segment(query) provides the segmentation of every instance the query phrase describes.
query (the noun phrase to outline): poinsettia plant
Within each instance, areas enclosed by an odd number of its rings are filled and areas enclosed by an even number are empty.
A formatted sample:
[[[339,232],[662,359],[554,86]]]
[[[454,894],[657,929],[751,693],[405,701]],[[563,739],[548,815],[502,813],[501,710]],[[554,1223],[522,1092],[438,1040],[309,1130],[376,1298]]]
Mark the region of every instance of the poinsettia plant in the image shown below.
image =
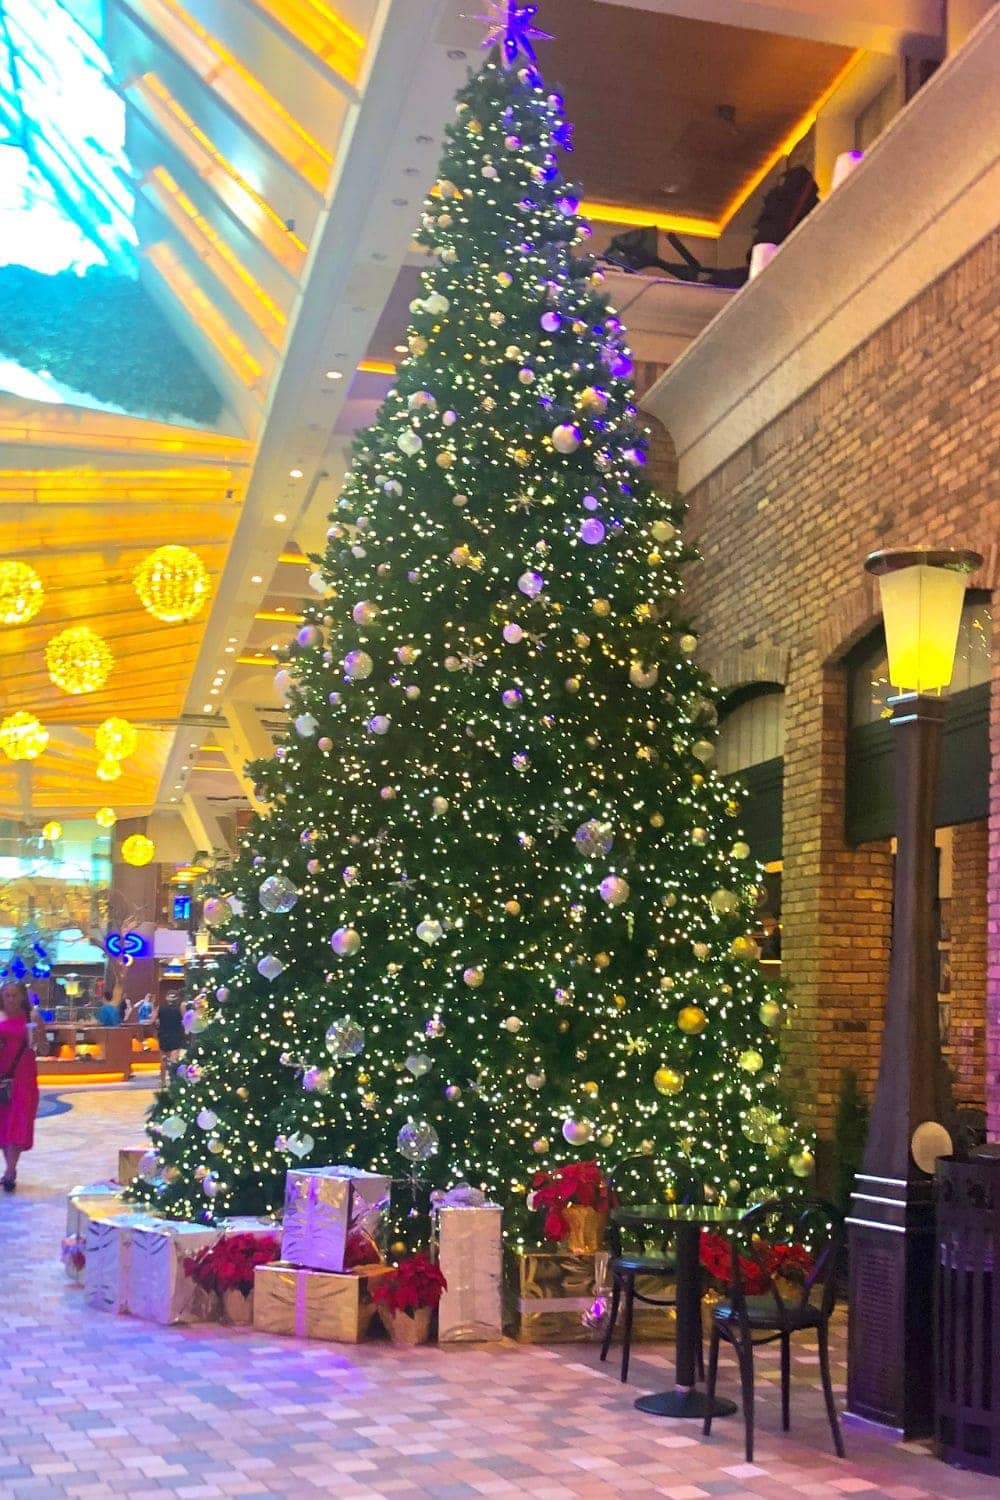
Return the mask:
[[[532,1209],[546,1212],[542,1231],[548,1240],[561,1240],[569,1234],[569,1227],[564,1211],[567,1206],[574,1205],[592,1208],[599,1212],[606,1212],[609,1206],[609,1191],[606,1177],[595,1160],[575,1163],[567,1163],[551,1170],[537,1173],[533,1179],[531,1205]]]
[[[769,1280],[779,1277],[789,1281],[803,1281],[813,1269],[814,1261],[806,1247],[800,1244],[772,1244],[759,1238],[755,1243],[753,1256],[738,1255],[737,1259],[744,1292],[748,1295],[760,1295],[768,1290]],[[728,1288],[732,1281],[732,1256],[731,1241],[724,1236],[703,1231],[700,1238],[700,1260],[702,1265],[722,1288]]]
[[[221,1294],[235,1289],[248,1296],[253,1290],[255,1266],[273,1263],[280,1258],[280,1239],[276,1236],[261,1236],[250,1233],[225,1234],[193,1256],[186,1257],[184,1263],[185,1273],[203,1289]]]
[[[418,1308],[436,1309],[442,1294],[447,1288],[447,1282],[438,1265],[421,1251],[400,1261],[392,1274],[381,1276],[370,1284],[373,1301],[394,1313],[400,1312],[412,1318]]]

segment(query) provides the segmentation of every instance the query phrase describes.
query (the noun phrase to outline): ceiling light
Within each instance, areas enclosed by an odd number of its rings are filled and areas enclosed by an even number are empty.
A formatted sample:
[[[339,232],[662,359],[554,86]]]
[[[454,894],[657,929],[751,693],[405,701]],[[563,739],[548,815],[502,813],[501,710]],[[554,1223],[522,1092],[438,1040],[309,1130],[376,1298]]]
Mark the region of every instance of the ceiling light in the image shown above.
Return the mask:
[[[286,523],[288,518],[286,513],[282,512],[278,512],[274,514],[273,519],[276,523]]]
[[[235,647],[231,646],[227,646],[225,649],[225,654],[235,654]]]
[[[398,344],[394,346],[394,351],[401,354],[404,354],[408,352],[408,346],[403,344]]]
[[[203,706],[203,712],[209,714],[214,713],[214,705],[208,704]]]
[[[251,583],[256,584],[261,584],[263,580],[261,575],[257,574],[251,576]]]
[[[343,372],[339,370],[328,370],[326,373],[326,379],[333,381],[340,381],[343,377]]]
[[[300,468],[296,467],[289,470],[289,476],[294,479],[299,479],[303,477],[303,472]]]

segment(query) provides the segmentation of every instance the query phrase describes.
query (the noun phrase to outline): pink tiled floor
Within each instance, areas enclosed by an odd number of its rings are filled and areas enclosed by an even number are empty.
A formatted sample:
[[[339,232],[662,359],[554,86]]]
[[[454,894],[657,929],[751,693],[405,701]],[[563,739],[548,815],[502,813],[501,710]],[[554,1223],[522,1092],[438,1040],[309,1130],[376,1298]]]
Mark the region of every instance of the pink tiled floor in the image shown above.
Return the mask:
[[[983,1500],[1000,1495],[1000,1483],[938,1465],[921,1448],[900,1449],[847,1426],[848,1462],[833,1459],[809,1348],[803,1346],[795,1371],[792,1435],[779,1433],[772,1366],[760,1372],[757,1461],[744,1464],[740,1419],[721,1421],[707,1444],[695,1425],[642,1416],[631,1406],[636,1395],[670,1385],[670,1349],[640,1346],[628,1388],[598,1364],[593,1346],[399,1350],[378,1342],[356,1348],[289,1341],[221,1327],[165,1328],[88,1311],[57,1262],[67,1187],[112,1174],[117,1146],[134,1140],[148,1094],[124,1089],[71,1096],[72,1112],[39,1122],[39,1148],[24,1161],[19,1193],[0,1202],[0,1498],[129,1496],[138,1499],[335,1495],[356,1500],[460,1500],[464,1497],[527,1495],[543,1500],[655,1495],[680,1500],[863,1496],[865,1500]],[[732,1366],[723,1365],[723,1389],[735,1395]]]

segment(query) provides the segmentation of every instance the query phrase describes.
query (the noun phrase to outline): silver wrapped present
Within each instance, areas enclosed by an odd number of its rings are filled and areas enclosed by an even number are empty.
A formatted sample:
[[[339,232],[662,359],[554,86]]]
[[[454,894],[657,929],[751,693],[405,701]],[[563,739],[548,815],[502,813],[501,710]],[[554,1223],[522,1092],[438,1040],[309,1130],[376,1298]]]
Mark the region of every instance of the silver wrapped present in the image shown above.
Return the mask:
[[[289,1170],[287,1174],[282,1239],[282,1260],[293,1266],[340,1273],[344,1271],[348,1236],[357,1229],[374,1238],[389,1204],[391,1181],[390,1177],[345,1166]]]
[[[486,1203],[480,1206],[441,1206],[438,1211],[439,1264],[448,1284],[439,1304],[438,1319],[438,1342],[478,1342],[499,1341],[502,1337],[502,1208],[498,1205]]]
[[[129,1205],[124,1202],[122,1190],[117,1183],[105,1182],[74,1187],[67,1197],[66,1231],[61,1246],[61,1257],[66,1273],[73,1282],[83,1285],[87,1227],[89,1221],[115,1217],[129,1211]]]
[[[84,1294],[87,1304],[99,1310],[120,1313],[128,1313],[128,1274],[135,1229],[155,1224],[154,1216],[142,1213],[125,1213],[112,1218],[87,1221],[83,1275]]]
[[[129,1237],[129,1251],[125,1267],[125,1309],[135,1317],[164,1324],[213,1321],[219,1314],[217,1298],[199,1287],[185,1272],[184,1260],[219,1239],[220,1229],[183,1222],[153,1220],[147,1224],[132,1226]]]

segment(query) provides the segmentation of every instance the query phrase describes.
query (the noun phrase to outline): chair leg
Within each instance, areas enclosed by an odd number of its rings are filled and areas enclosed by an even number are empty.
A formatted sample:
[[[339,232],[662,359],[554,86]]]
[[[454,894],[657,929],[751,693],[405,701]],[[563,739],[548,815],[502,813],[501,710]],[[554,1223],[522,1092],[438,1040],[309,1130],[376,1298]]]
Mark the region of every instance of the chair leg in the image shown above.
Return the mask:
[[[820,1368],[827,1413],[831,1429],[835,1451],[839,1458],[846,1457],[840,1424],[833,1393],[829,1359],[828,1325],[823,1322],[817,1331],[818,1337]]]
[[[716,1390],[720,1345],[720,1334],[717,1326],[713,1323],[710,1339],[709,1355],[706,1386],[706,1395],[709,1403],[703,1424],[703,1435],[707,1437],[711,1435],[712,1419],[711,1404],[714,1400]]]
[[[621,1382],[625,1384],[627,1380],[630,1358],[630,1351],[632,1335],[635,1282],[634,1276],[630,1275],[625,1280],[625,1299],[623,1331],[621,1375]]]
[[[755,1417],[753,1351],[751,1345],[737,1342],[735,1346],[739,1363],[742,1402],[745,1430],[745,1447],[746,1461],[752,1464],[754,1447],[754,1421]]]
[[[600,1354],[600,1361],[606,1361],[612,1341],[619,1311],[621,1292],[621,1284],[619,1279],[616,1275],[613,1279],[612,1296],[609,1318]]]
[[[699,1329],[698,1339],[696,1349],[696,1360],[697,1378],[704,1383],[706,1371],[705,1369],[704,1348],[704,1341],[703,1330]]]
[[[783,1430],[788,1431],[790,1427],[790,1336],[787,1332],[781,1335],[780,1347],[781,1359],[781,1391],[782,1425]]]

